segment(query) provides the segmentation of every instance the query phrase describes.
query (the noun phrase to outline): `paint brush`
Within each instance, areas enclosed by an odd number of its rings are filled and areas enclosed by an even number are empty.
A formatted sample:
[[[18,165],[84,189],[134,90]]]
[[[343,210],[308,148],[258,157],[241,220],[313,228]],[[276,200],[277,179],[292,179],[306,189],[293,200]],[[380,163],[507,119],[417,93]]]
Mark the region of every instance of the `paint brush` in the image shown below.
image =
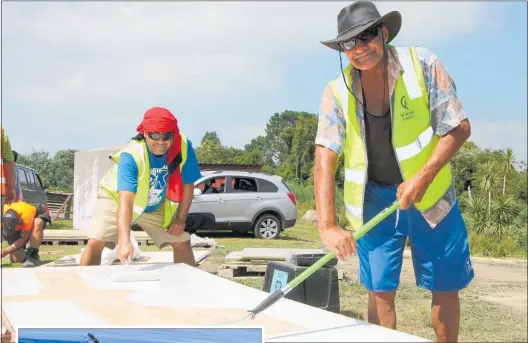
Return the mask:
[[[271,294],[252,310],[249,310],[249,318],[254,319],[256,315],[274,304],[315,272],[325,265],[337,255],[333,252],[329,252],[303,272],[280,289]],[[365,224],[357,231],[353,233],[353,238],[356,240],[360,239],[365,234],[399,208],[399,200],[397,200],[390,206],[382,211]]]

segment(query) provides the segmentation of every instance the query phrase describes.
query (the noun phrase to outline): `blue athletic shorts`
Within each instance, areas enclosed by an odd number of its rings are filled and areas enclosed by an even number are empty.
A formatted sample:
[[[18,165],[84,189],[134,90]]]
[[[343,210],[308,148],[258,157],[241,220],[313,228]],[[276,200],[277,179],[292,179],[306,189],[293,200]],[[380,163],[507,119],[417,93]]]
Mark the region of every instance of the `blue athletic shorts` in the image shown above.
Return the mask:
[[[469,248],[467,230],[457,202],[447,215],[433,230],[417,209],[413,205],[407,210],[400,210],[398,223],[396,227],[396,212],[390,215],[357,241],[357,253],[359,261],[358,280],[368,290],[378,292],[384,292],[396,290],[399,284],[406,238],[409,236],[416,282],[416,286],[435,292],[451,292],[458,291],[466,287],[474,277]],[[395,201],[397,187],[369,181],[367,185],[364,204],[364,221],[366,222]]]

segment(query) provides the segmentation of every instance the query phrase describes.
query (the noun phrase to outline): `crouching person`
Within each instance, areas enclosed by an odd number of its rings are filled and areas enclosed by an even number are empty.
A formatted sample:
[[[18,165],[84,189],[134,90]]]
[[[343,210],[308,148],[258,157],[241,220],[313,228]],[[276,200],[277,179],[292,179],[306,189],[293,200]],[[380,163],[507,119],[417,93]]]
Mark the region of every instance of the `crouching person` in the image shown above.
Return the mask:
[[[116,163],[101,180],[92,219],[92,230],[86,247],[80,261],[83,266],[100,264],[102,252],[105,247],[112,249],[117,245],[117,255],[122,263],[132,261],[133,249],[130,239],[132,224],[137,224],[145,231],[160,249],[168,245],[172,246],[174,253],[174,263],[185,263],[192,266],[196,265],[190,242],[190,235],[185,230],[186,219],[193,199],[194,182],[201,176],[197,160],[190,141],[179,131],[176,118],[165,108],[153,107],[146,112],[142,122],[137,129],[138,133],[127,146],[112,156],[112,160]]]
[[[2,258],[9,256],[11,263],[23,263],[23,267],[33,267],[41,264],[39,253],[39,249],[43,238],[43,232],[47,224],[52,222],[43,205],[37,207],[22,201],[12,203],[4,205],[2,220],[2,239],[8,242],[8,246],[0,252]],[[29,246],[26,247],[29,242]]]

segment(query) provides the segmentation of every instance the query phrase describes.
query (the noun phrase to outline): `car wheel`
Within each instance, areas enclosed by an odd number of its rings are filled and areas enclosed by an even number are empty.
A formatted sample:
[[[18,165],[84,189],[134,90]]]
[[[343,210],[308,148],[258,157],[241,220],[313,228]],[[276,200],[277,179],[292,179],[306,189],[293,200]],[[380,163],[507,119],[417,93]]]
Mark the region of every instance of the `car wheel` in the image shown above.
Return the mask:
[[[269,239],[275,239],[279,237],[281,230],[281,224],[279,219],[275,215],[269,214],[265,214],[258,218],[259,219],[255,222],[254,229],[254,235],[256,238]]]

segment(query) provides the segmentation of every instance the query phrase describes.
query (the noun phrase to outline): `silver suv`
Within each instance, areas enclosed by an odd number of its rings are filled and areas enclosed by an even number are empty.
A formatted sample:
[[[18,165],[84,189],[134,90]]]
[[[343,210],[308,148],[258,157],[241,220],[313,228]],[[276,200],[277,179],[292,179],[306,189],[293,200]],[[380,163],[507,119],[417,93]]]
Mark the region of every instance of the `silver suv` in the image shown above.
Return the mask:
[[[195,182],[194,199],[189,211],[189,217],[187,226],[190,233],[194,232],[198,229],[203,230],[229,230],[241,232],[252,232],[256,238],[275,239],[279,237],[280,233],[286,229],[295,225],[297,218],[296,198],[280,176],[260,173],[237,171],[209,171],[202,173],[203,177]]]

